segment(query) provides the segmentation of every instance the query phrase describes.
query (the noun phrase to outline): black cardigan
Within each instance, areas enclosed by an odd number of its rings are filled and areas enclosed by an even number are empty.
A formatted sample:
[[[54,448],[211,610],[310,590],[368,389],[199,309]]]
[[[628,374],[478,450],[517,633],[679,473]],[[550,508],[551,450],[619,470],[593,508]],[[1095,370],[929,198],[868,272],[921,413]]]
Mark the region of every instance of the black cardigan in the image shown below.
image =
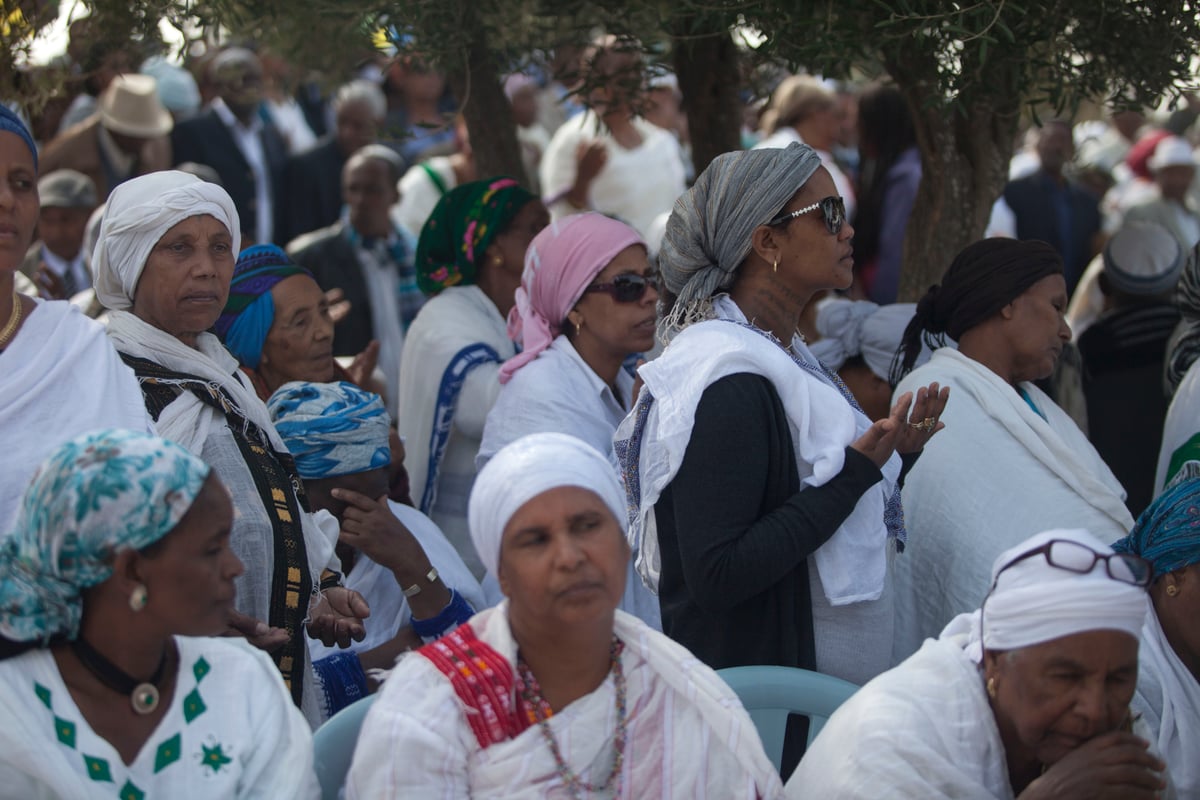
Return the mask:
[[[815,655],[807,558],[843,524],[864,492],[883,477],[871,459],[848,447],[843,471],[822,486],[800,489],[800,480],[784,407],[773,385],[763,376],[744,373],[725,377],[705,389],[697,410],[693,432],[680,469],[654,507],[662,562],[659,595],[664,631],[714,669],[743,665],[777,665],[815,669]]]

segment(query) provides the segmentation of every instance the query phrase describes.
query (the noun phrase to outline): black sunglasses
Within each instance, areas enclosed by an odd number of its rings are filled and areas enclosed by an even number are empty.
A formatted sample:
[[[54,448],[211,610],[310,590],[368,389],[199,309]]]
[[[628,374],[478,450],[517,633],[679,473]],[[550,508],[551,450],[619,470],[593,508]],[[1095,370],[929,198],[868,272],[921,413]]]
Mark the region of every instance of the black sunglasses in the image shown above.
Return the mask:
[[[828,232],[835,236],[839,234],[846,220],[846,214],[844,200],[839,196],[830,196],[822,199],[818,202],[795,211],[783,214],[773,219],[766,224],[770,226],[776,226],[790,221],[804,214],[820,209]]]
[[[610,282],[590,285],[584,291],[585,293],[598,292],[608,293],[616,303],[630,303],[639,302],[644,296],[648,288],[653,288],[657,291],[657,282],[655,278],[636,274],[622,274],[617,276]]]

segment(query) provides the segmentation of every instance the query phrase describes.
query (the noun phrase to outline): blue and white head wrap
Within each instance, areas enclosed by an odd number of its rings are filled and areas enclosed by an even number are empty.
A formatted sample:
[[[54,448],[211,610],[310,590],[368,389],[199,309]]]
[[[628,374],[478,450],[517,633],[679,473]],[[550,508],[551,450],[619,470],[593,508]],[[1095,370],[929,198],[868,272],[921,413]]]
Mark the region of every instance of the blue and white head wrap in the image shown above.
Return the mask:
[[[381,398],[348,382],[323,383],[291,382],[279,388],[268,400],[268,408],[277,430],[295,460],[300,476],[305,479],[321,479],[363,472],[389,466],[391,458],[389,443],[389,418]]]
[[[59,634],[74,640],[82,617],[81,590],[103,583],[112,573],[112,556],[124,549],[139,550],[157,541],[173,530],[191,507],[211,471],[209,466],[177,444],[147,434],[121,430],[103,430],[83,435],[63,444],[39,467],[25,493],[13,532],[0,544],[0,634],[19,642],[48,641]]]
[[[1159,496],[1139,517],[1129,535],[1112,544],[1114,551],[1136,554],[1151,563],[1155,579],[1166,573],[1200,563],[1200,478],[1180,482]]]
[[[276,285],[290,277],[298,275],[313,276],[308,271],[292,262],[285,252],[273,244],[251,246],[241,252],[236,263],[225,308],[212,329],[240,363],[252,369],[257,369],[260,364],[264,345],[275,318],[275,308],[271,290]]]

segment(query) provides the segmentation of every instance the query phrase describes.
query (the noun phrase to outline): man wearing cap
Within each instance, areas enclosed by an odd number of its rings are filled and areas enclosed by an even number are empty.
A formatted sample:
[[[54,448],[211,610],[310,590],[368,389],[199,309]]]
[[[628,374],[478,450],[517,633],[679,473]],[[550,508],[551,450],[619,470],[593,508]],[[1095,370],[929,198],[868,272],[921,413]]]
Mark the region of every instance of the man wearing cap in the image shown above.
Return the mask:
[[[1148,167],[1153,175],[1159,196],[1134,206],[1126,212],[1125,221],[1145,221],[1157,223],[1174,235],[1184,253],[1189,253],[1200,238],[1200,215],[1188,200],[1188,193],[1196,173],[1196,157],[1190,144],[1183,137],[1171,136],[1160,140],[1148,162]]]
[[[44,174],[38,181],[40,211],[37,230],[41,238],[29,248],[20,271],[37,283],[41,297],[51,299],[68,299],[91,286],[90,274],[86,265],[83,244],[87,222],[97,203],[95,184],[87,175],[74,170],[64,169]]]
[[[40,170],[43,175],[61,169],[72,169],[89,177],[94,185],[97,199],[105,201],[113,188],[132,177],[170,168],[171,162],[170,141],[166,138],[173,126],[172,117],[160,103],[154,78],[144,75],[129,74],[116,77],[101,96],[98,112],[52,140],[40,155]]]
[[[1104,295],[1104,310],[1077,341],[1083,364],[1083,388],[1087,406],[1089,439],[1127,491],[1126,505],[1136,517],[1153,498],[1155,470],[1168,404],[1162,390],[1163,364],[1167,342],[1181,316],[1172,299],[1186,255],[1168,229],[1152,222],[1127,220],[1105,246],[1099,285]]]

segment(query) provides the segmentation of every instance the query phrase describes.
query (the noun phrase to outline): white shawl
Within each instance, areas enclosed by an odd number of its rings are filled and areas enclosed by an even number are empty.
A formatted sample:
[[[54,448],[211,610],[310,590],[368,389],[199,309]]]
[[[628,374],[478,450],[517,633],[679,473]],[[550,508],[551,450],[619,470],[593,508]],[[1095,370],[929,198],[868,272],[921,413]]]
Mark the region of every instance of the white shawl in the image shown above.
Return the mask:
[[[1200,800],[1200,684],[1183,663],[1167,640],[1155,613],[1151,611],[1147,616],[1142,635],[1139,656],[1138,688],[1131,706],[1148,726],[1152,745],[1166,761],[1172,782],[1182,800]]]
[[[753,723],[730,688],[712,671],[684,648],[630,616],[617,611],[613,631],[626,645],[621,659],[626,680],[627,740],[622,770],[623,796],[728,800],[736,798],[778,798],[783,793],[778,774],[765,755]],[[387,680],[363,727],[347,784],[347,798],[408,797],[502,797],[517,800],[571,797],[557,775],[556,765],[539,725],[530,727],[516,737],[481,749],[465,718],[466,711],[448,680],[423,656],[413,654],[403,658]],[[615,722],[613,681],[611,676],[596,690],[566,707],[549,719],[549,726],[569,767],[587,782],[602,782],[613,764]],[[517,648],[508,620],[506,603],[477,615],[469,622],[479,638],[512,664],[516,664]]]
[[[978,608],[989,587],[992,563],[1000,553],[1039,532],[1056,528],[1084,528],[1106,543],[1125,535],[1134,523],[1124,504],[1124,490],[1074,422],[1046,395],[1030,383],[1021,384],[1046,419],[1034,412],[1011,385],[983,365],[951,348],[940,348],[927,364],[911,372],[896,388],[894,397],[935,381],[952,390],[942,419],[947,428],[931,440],[907,477],[903,494],[909,540],[905,553],[895,561],[896,661],[915,651],[926,637],[936,636],[955,615]]]
[[[154,432],[138,384],[131,370],[122,362],[104,334],[104,330],[66,302],[39,302],[13,341],[0,354],[0,437],[8,459],[0,475],[0,533],[14,520],[28,481],[37,467],[59,445],[77,435],[100,428],[109,427]]]
[[[722,378],[739,372],[766,376],[777,390],[787,416],[802,487],[823,485],[843,469],[845,449],[874,423],[850,406],[835,386],[798,366],[782,348],[741,324],[746,319],[727,295],[714,299],[714,308],[722,318],[693,324],[679,333],[659,358],[642,366],[638,371],[654,399],[640,435],[637,469],[623,463],[627,488],[638,498],[629,533],[639,573],[648,587],[657,592],[661,566],[653,506],[679,470],[691,437],[695,413],[705,389]],[[875,600],[880,597],[885,584],[887,531],[883,512],[899,477],[900,459],[894,455],[883,467],[884,480],[866,491],[844,523],[813,557],[826,595],[833,606]],[[637,434],[638,408],[623,421],[615,435],[619,459]],[[814,365],[820,363],[798,336],[791,344],[795,352]]]

